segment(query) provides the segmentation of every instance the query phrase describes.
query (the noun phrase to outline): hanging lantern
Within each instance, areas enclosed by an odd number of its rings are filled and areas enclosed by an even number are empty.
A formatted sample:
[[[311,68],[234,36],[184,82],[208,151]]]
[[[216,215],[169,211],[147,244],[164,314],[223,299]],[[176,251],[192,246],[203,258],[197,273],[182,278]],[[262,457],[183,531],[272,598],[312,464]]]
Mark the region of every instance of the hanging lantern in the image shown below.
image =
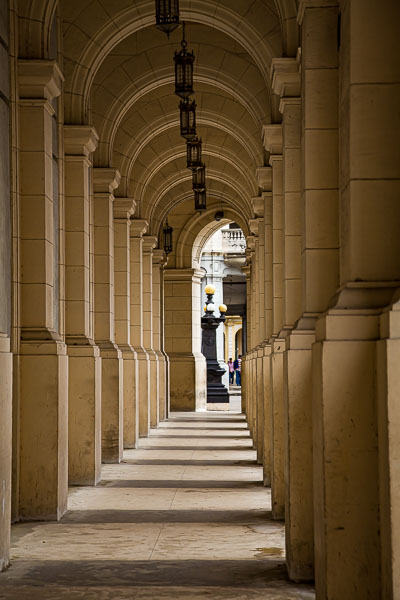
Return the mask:
[[[196,135],[196,103],[188,98],[183,99],[185,100],[181,100],[179,105],[180,111],[180,124],[181,136],[189,140],[193,139]]]
[[[192,174],[193,190],[201,192],[201,191],[205,190],[205,167],[203,163],[202,165],[199,169],[193,170]]]
[[[170,33],[178,27],[179,23],[179,0],[156,0],[156,24],[159,29],[166,33],[169,39]]]
[[[163,229],[163,240],[164,244],[163,245],[165,254],[167,254],[171,253],[173,248],[172,239],[173,228],[168,224],[168,218],[167,216]]]
[[[185,25],[183,22],[183,38],[181,44],[182,48],[180,52],[175,51],[174,62],[175,60],[175,94],[182,98],[186,98],[193,94],[193,73],[194,53],[186,51],[187,44],[185,37]]]
[[[187,141],[187,168],[194,170],[201,168],[202,164],[202,140],[196,136],[192,139]]]
[[[206,191],[205,189],[201,191],[194,190],[195,205],[195,210],[200,211],[206,210]]]

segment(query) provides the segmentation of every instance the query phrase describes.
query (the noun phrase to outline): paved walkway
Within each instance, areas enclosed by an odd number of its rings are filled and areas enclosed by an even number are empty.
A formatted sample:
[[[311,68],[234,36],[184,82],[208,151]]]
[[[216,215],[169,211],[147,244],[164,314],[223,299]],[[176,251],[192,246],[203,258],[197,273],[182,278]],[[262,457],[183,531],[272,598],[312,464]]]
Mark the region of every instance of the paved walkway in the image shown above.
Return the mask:
[[[140,449],[125,451],[123,464],[103,466],[101,483],[95,488],[71,488],[68,512],[60,523],[26,523],[13,526],[12,567],[0,576],[0,599],[36,600],[61,599],[106,600],[183,599],[238,600],[271,599],[275,600],[314,599],[312,587],[288,583],[285,572],[283,524],[270,520],[270,491],[262,486],[262,471],[256,464],[248,429],[242,415],[235,413],[173,413],[150,437],[140,440]]]

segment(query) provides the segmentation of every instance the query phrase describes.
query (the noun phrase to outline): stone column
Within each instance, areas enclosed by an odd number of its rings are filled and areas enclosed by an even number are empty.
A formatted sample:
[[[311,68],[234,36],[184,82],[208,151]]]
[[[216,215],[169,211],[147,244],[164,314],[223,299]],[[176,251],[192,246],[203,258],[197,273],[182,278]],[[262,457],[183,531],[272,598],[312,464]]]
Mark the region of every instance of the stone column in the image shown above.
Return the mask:
[[[137,355],[131,344],[130,321],[130,219],[135,210],[136,204],[132,198],[115,198],[113,205],[114,217],[114,293],[115,315],[115,341],[122,354],[123,364],[123,447],[128,448],[135,448],[139,437],[138,400],[138,366]]]
[[[0,70],[3,75],[0,82],[0,158],[2,166],[0,174],[0,329],[0,505],[2,509],[0,519],[0,572],[9,565],[11,509],[12,433],[12,379],[13,375],[12,360],[12,355],[10,351],[11,331],[11,230],[10,197],[14,199],[10,194],[12,188],[10,178],[10,149],[11,145],[9,103],[10,98],[9,79],[9,65],[10,61],[8,52],[3,50],[0,56]],[[9,46],[8,27],[5,22],[0,31],[0,43],[5,47]],[[8,2],[2,8],[8,18]],[[13,352],[18,349],[13,347]]]
[[[152,279],[153,275],[153,268],[152,261],[153,251],[158,241],[156,236],[151,236],[147,235],[143,237],[143,341],[145,349],[149,357],[150,363],[150,427],[157,428],[159,421],[159,367],[157,354],[153,348],[153,283]]]
[[[205,359],[201,352],[200,302],[202,271],[194,269],[167,269],[165,271],[165,349],[170,359],[170,384],[171,410],[196,410],[206,408],[206,364]]]
[[[284,199],[283,192],[282,125],[270,125],[264,127],[264,143],[266,150],[270,152],[270,162],[272,169],[272,273],[273,317],[270,355],[267,359],[270,367],[269,382],[270,389],[271,423],[270,473],[266,472],[265,477],[267,481],[270,474],[272,503],[272,514],[275,519],[283,519],[285,510],[284,446],[284,414],[283,391],[283,353],[285,349],[285,340],[281,333],[284,325],[283,297],[284,293]]]
[[[262,429],[263,433],[262,448],[263,479],[265,485],[269,486],[271,482],[272,405],[271,374],[271,344],[273,309],[272,278],[272,167],[262,167],[257,169],[257,175],[258,183],[262,193],[257,202],[252,205],[257,216],[263,216],[262,223],[262,232],[259,227],[260,238],[263,242],[264,249],[263,256],[263,298],[264,326],[262,334],[263,340],[260,353],[262,364],[262,379],[261,384],[263,399],[263,420]]]
[[[90,126],[83,125],[79,126],[65,125],[64,129],[65,209],[65,265],[66,274],[65,297],[65,325],[67,350],[69,358],[68,435],[68,468],[70,485],[96,485],[101,476],[101,364],[100,351],[93,341],[93,297],[90,291],[90,282],[93,278],[93,266],[90,254],[91,232],[92,196],[90,176],[91,162],[90,156],[97,147],[98,137],[96,131]]]
[[[341,4],[339,63],[340,67],[339,117],[340,256],[340,288],[316,326],[316,342],[313,347],[313,414],[315,538],[317,545],[315,560],[317,596],[325,598],[395,598],[399,596],[393,577],[398,565],[392,561],[393,571],[382,560],[381,550],[390,543],[384,523],[396,514],[389,495],[388,481],[380,469],[380,453],[385,451],[384,432],[390,435],[390,421],[386,421],[385,412],[390,406],[390,396],[385,397],[386,406],[378,405],[380,382],[388,376],[385,364],[377,359],[377,340],[381,334],[381,311],[392,303],[399,286],[400,261],[399,146],[398,142],[400,93],[398,61],[400,42],[397,25],[400,18],[399,2],[386,2],[384,8],[375,0],[366,0],[362,3],[349,0]],[[337,65],[338,57],[333,47],[327,45],[322,56],[326,67]],[[333,165],[325,162],[324,178],[332,178]],[[378,36],[373,48],[364,42],[374,35]],[[388,554],[393,561],[398,557],[394,547],[395,555]],[[398,367],[395,381],[398,395]]]
[[[326,55],[337,56],[337,25],[338,11],[332,2],[317,6],[315,2],[302,4],[302,130],[302,145],[304,169],[302,182],[304,219],[302,252],[303,270],[303,299],[302,316],[289,336],[285,367],[285,394],[287,405],[287,432],[288,438],[286,512],[286,551],[289,576],[296,580],[308,580],[314,578],[314,558],[312,442],[312,345],[315,340],[315,323],[317,315],[323,312],[338,286],[338,201],[337,138],[338,116],[337,105],[338,81],[337,60],[326,63]]]
[[[167,374],[167,359],[165,354],[162,350],[163,334],[163,285],[163,270],[167,260],[163,249],[157,249],[153,251],[153,345],[153,349],[157,356],[159,368],[159,421],[165,420],[167,416],[167,403],[168,399],[167,390],[168,381]]]
[[[251,339],[251,330],[252,332],[251,323],[251,266],[247,264],[247,265],[241,268],[246,277],[246,313],[247,331],[246,333],[247,337],[246,341],[247,351],[242,360],[242,412],[246,414],[248,423],[250,423],[249,413],[250,409],[249,407],[250,397],[249,393],[250,377],[250,359]],[[249,257],[247,254],[247,261],[249,261]]]
[[[150,428],[150,372],[149,357],[143,346],[143,253],[142,249],[143,243],[143,234],[147,231],[148,223],[140,219],[132,219],[130,231],[130,265],[131,287],[131,303],[130,307],[131,327],[131,343],[136,353],[138,362],[138,375],[139,381],[138,385],[139,403],[139,436],[144,437],[148,436]]]
[[[120,179],[119,172],[114,169],[102,168],[94,168],[93,173],[94,204],[94,331],[96,343],[99,347],[102,360],[102,461],[106,463],[118,463],[122,459],[123,445],[123,362],[121,352],[115,342],[114,283],[114,238],[113,215],[114,189],[118,186]]]
[[[68,455],[68,361],[65,344],[59,332],[59,281],[60,269],[59,265],[58,164],[57,122],[53,100],[61,94],[62,74],[54,61],[27,60],[18,62],[19,100],[20,217],[21,225],[20,251],[21,269],[21,294],[20,317],[21,329],[19,394],[20,393],[20,483],[19,489],[20,516],[25,519],[59,519],[67,507]]]

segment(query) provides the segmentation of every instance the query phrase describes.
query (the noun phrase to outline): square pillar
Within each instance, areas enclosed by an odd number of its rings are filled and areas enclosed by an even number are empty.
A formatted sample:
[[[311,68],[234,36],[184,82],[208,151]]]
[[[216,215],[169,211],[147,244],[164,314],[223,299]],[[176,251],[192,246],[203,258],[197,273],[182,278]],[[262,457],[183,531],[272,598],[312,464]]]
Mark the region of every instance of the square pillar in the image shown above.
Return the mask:
[[[69,360],[68,383],[69,387],[68,406],[68,469],[70,485],[94,485],[99,481],[101,473],[101,364],[100,351],[93,341],[93,296],[90,292],[90,283],[93,279],[93,265],[90,253],[90,245],[93,241],[93,232],[91,228],[91,218],[93,211],[93,201],[90,183],[91,155],[97,147],[98,137],[96,131],[90,126],[77,126],[65,125],[64,135],[65,209],[65,269],[66,273],[65,294],[65,327],[67,350]]]
[[[100,349],[102,361],[102,410],[101,414],[102,426],[102,461],[106,463],[118,463],[122,460],[123,444],[123,365],[122,354],[115,342],[114,280],[114,234],[113,215],[114,189],[118,186],[120,179],[119,172],[113,169],[95,168],[93,172],[94,205],[94,331],[96,343]]]
[[[59,197],[58,174],[58,125],[54,99],[60,95],[63,77],[55,61],[23,60],[18,62],[20,150],[19,190],[20,194],[20,233],[21,301],[20,310],[21,338],[19,363],[20,443],[19,515],[24,519],[60,519],[67,507],[68,461],[68,360],[65,344],[60,332],[59,255],[60,234],[58,224]]]
[[[114,294],[115,316],[115,341],[122,354],[123,364],[123,447],[128,448],[135,448],[139,437],[138,400],[138,367],[137,356],[131,344],[130,325],[130,219],[135,209],[136,204],[132,198],[115,198],[113,203],[114,219]]]
[[[157,355],[159,368],[159,420],[161,421],[166,419],[168,412],[168,357],[163,350],[164,340],[164,289],[164,268],[167,262],[167,258],[162,249],[155,249],[153,252],[153,279],[153,347],[154,351]]]
[[[149,357],[150,363],[150,427],[157,428],[159,421],[159,366],[157,353],[153,350],[153,283],[152,279],[153,275],[153,251],[156,246],[158,241],[156,236],[145,235],[143,238],[143,341],[145,349]]]
[[[192,269],[165,269],[165,349],[170,359],[170,394],[171,410],[191,411],[206,408],[206,361],[201,352],[200,303],[201,282],[203,271]]]
[[[136,353],[138,364],[138,382],[139,436],[144,437],[148,436],[150,428],[150,370],[149,357],[144,347],[143,306],[143,234],[147,231],[148,223],[140,219],[131,219],[130,236],[130,266],[131,288],[130,308],[131,328],[131,343]]]

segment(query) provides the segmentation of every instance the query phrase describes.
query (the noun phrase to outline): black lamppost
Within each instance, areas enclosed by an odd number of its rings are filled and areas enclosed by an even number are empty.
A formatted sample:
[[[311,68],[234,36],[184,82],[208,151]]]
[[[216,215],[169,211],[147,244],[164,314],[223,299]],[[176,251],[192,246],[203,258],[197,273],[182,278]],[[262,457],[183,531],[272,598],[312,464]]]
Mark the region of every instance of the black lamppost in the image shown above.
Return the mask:
[[[167,34],[168,38],[170,33],[178,27],[179,23],[179,0],[156,0],[156,24],[159,29]]]
[[[216,332],[219,325],[225,321],[225,313],[227,309],[226,305],[222,304],[219,306],[220,316],[218,317],[214,316],[215,306],[213,301],[213,297],[215,292],[215,287],[211,285],[207,285],[205,289],[207,296],[204,315],[201,319],[202,335],[202,352],[206,359],[207,367],[207,404],[222,404],[226,406],[221,408],[228,408],[229,404],[229,394],[227,388],[223,385],[222,380],[225,370],[220,367],[217,358]]]

